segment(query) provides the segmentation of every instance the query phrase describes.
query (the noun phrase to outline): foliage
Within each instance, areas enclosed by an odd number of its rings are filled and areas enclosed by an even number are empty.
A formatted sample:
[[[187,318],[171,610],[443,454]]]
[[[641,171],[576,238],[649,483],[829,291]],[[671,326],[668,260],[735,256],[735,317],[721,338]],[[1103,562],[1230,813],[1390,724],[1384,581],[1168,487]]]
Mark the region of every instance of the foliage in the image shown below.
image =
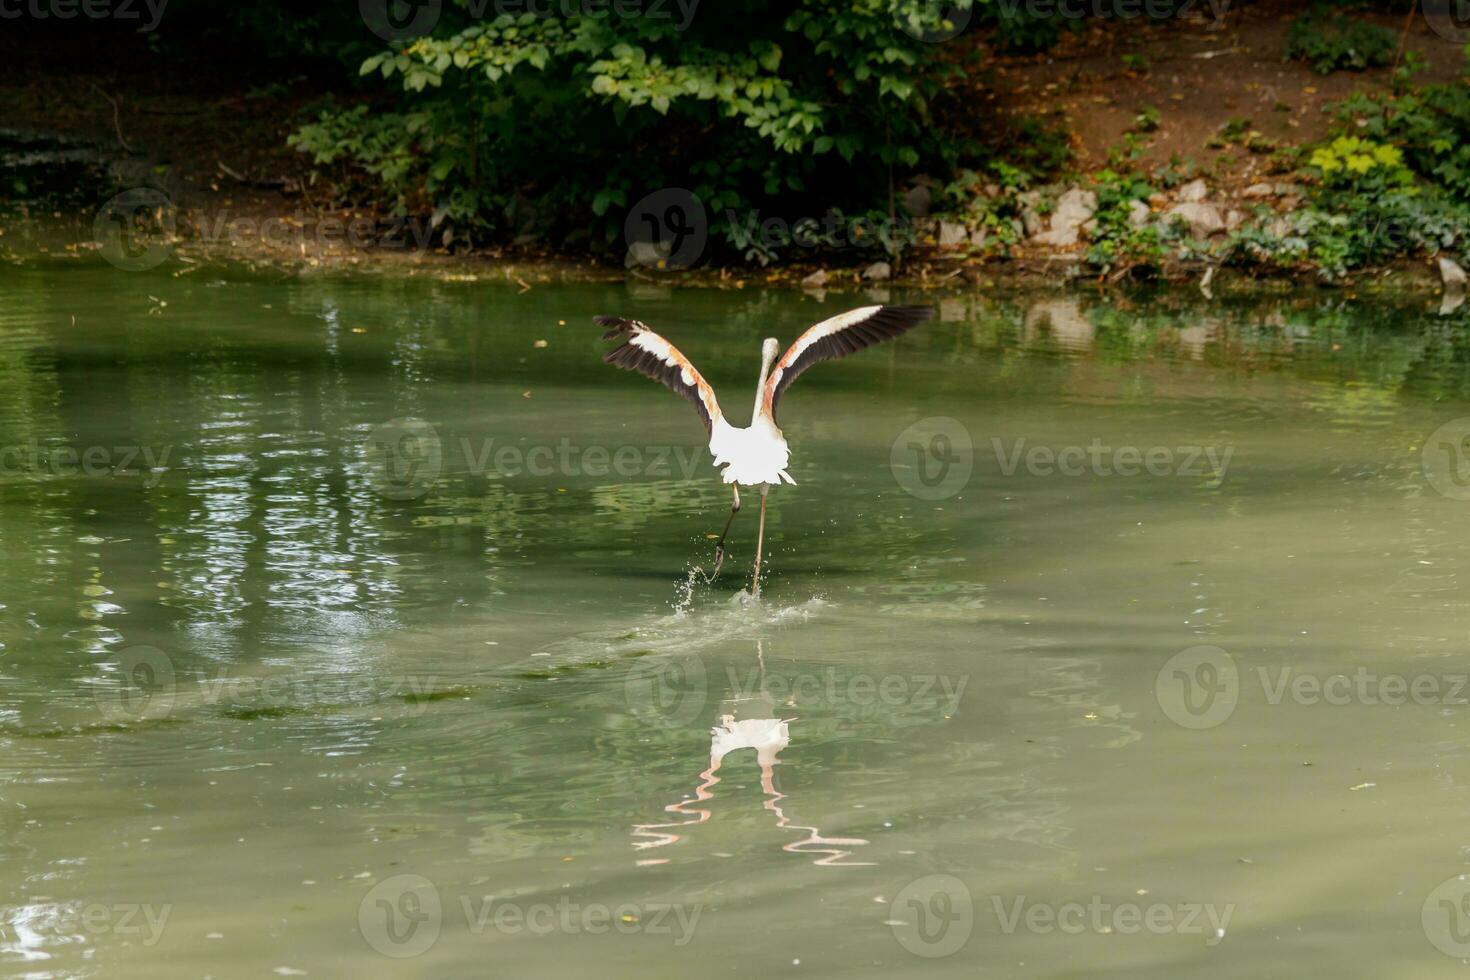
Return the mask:
[[[1413,173],[1404,165],[1402,152],[1398,147],[1352,136],[1340,136],[1330,142],[1313,150],[1308,161],[1311,171],[1326,188],[1378,195],[1392,190],[1412,195],[1416,191]]]
[[[1293,218],[1293,238],[1303,244],[1306,256],[1331,277],[1341,277],[1353,269],[1403,256],[1465,250],[1470,232],[1470,150],[1464,143],[1470,136],[1470,95],[1462,85],[1434,86],[1412,89],[1400,78],[1396,94],[1382,97],[1355,95],[1336,106],[1337,117],[1353,135],[1340,135],[1305,154],[1305,172],[1317,182],[1311,207]]]
[[[1401,147],[1406,164],[1421,176],[1437,184],[1456,199],[1470,202],[1470,87],[1460,84],[1430,86],[1392,96],[1380,97],[1356,95],[1338,104],[1338,115],[1342,122],[1364,136]]]
[[[1023,236],[1021,213],[1022,205],[1019,193],[1031,180],[1025,173],[1000,161],[994,161],[989,169],[996,176],[991,192],[979,192],[984,179],[979,172],[967,169],[962,171],[941,190],[938,201],[948,213],[983,231],[985,235],[985,249],[989,252],[1007,252],[1011,246],[1020,242]]]
[[[1319,73],[1324,75],[1340,69],[1360,70],[1390,64],[1396,45],[1395,35],[1381,27],[1317,6],[1302,14],[1292,25],[1287,32],[1287,57],[1308,62]]]
[[[1305,172],[1318,181],[1312,207],[1295,217],[1295,232],[1306,245],[1307,256],[1330,278],[1339,278],[1352,269],[1406,255],[1433,253],[1463,245],[1470,222],[1470,206],[1432,185],[1421,187],[1399,147],[1358,136],[1340,136],[1310,151]]]
[[[1219,130],[1206,141],[1206,147],[1214,149],[1222,149],[1230,145],[1238,145],[1253,153],[1262,154],[1274,152],[1277,148],[1276,143],[1264,135],[1261,131],[1251,128],[1251,120],[1246,118],[1232,117]]]
[[[1107,271],[1123,260],[1148,261],[1158,258],[1163,253],[1161,233],[1155,222],[1150,221],[1136,228],[1129,219],[1137,201],[1145,201],[1155,190],[1148,183],[1135,177],[1107,170],[1095,174],[1095,190],[1098,196],[1098,206],[1094,216],[1095,223],[1087,258]]]
[[[713,220],[729,212],[779,214],[791,223],[832,213],[892,212],[891,190],[915,173],[951,173],[982,150],[966,133],[974,114],[949,93],[964,71],[954,51],[919,38],[944,26],[938,6],[918,0],[889,0],[799,0],[774,22],[768,6],[748,0],[732,0],[719,6],[701,5],[688,24],[678,23],[677,5],[659,4],[666,15],[621,16],[610,12],[566,16],[502,15],[476,22],[465,8],[436,35],[394,45],[363,61],[361,73],[400,90],[390,110],[330,107],[291,140],[351,193],[378,191],[403,212],[429,213],[478,238],[528,236],[564,245],[591,230],[595,242],[616,243],[628,208],[651,190],[681,186],[695,192],[711,217],[710,228],[732,243],[734,222]],[[1055,165],[1056,141],[1035,141],[1023,167]]]

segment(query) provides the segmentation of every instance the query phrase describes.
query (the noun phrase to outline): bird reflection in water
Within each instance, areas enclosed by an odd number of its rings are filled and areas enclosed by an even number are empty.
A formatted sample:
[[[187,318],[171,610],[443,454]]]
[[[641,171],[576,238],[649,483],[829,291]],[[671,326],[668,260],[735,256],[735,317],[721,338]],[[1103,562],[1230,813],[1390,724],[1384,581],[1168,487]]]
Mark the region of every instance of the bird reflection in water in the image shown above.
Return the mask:
[[[683,819],[670,822],[639,824],[633,830],[635,849],[646,850],[668,846],[683,840],[686,828],[709,821],[712,812],[703,805],[714,799],[714,789],[721,781],[718,774],[727,755],[745,748],[754,749],[760,770],[765,809],[774,815],[778,829],[805,834],[781,846],[784,851],[814,857],[814,864],[825,866],[870,866],[872,862],[847,860],[855,848],[870,843],[867,839],[824,836],[818,827],[797,823],[782,804],[790,798],[777,788],[774,769],[791,740],[789,724],[797,719],[776,718],[775,702],[767,690],[762,643],[756,641],[760,686],[758,694],[743,697],[736,691],[722,702],[718,722],[711,730],[709,765],[699,776],[699,782],[691,796],[665,807],[665,811]],[[668,858],[646,858],[637,862],[641,866],[667,863]]]

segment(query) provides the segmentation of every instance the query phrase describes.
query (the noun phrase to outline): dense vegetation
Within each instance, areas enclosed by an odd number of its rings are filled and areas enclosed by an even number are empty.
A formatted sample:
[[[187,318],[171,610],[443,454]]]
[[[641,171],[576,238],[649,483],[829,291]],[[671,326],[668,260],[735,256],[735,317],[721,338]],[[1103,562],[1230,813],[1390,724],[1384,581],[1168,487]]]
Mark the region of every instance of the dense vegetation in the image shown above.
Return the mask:
[[[980,154],[947,87],[964,73],[954,50],[922,39],[953,29],[933,4],[884,0],[788,4],[780,14],[766,3],[731,0],[686,15],[673,3],[646,3],[640,15],[502,15],[448,25],[430,36],[394,43],[361,63],[362,74],[401,91],[391,112],[360,105],[326,108],[292,142],[335,176],[348,194],[379,197],[451,225],[450,237],[505,240],[533,237],[561,246],[618,242],[629,206],[650,191],[677,186],[695,192],[711,217],[711,228],[736,241],[740,224],[718,219],[728,212],[791,220],[840,216],[841,225],[826,232],[841,235],[853,219],[892,214],[895,176],[920,171],[950,172]],[[958,0],[962,17],[971,0]]]
[[[170,35],[150,41],[265,58],[284,92],[306,71],[322,94],[292,118],[289,144],[312,166],[311,206],[365,206],[429,221],[448,248],[514,244],[622,260],[646,221],[665,222],[661,232],[680,231],[701,207],[711,243],[701,254],[711,261],[761,263],[840,250],[843,265],[902,254],[916,241],[935,244],[939,228],[925,212],[950,222],[950,255],[1009,256],[1033,234],[1066,187],[1079,184],[1096,192],[1096,211],[1075,251],[1101,272],[1180,259],[1316,270],[1333,279],[1398,257],[1448,251],[1462,257],[1470,227],[1470,86],[1418,83],[1420,61],[1370,5],[1322,2],[1280,12],[1285,30],[1281,57],[1310,64],[1319,73],[1393,66],[1391,92],[1354,96],[1334,108],[1335,129],[1325,141],[1272,138],[1234,117],[1205,139],[1203,149],[1255,162],[1248,170],[1296,187],[1285,210],[1278,203],[1220,202],[1221,214],[1242,207],[1252,212],[1203,242],[1163,218],[1176,190],[1197,176],[1215,177],[1186,154],[1147,168],[1138,161],[1161,127],[1174,126],[1189,104],[1144,105],[1102,169],[1079,173],[1061,120],[1002,115],[986,97],[986,52],[1044,52],[1069,32],[1100,19],[1205,9],[1198,0],[1095,0],[1062,17],[1052,0],[445,0],[401,7],[400,0],[300,7],[291,0],[225,5],[222,0],[178,0],[170,9]],[[1118,71],[1147,77],[1152,67],[1141,53],[1119,50]],[[1408,13],[1403,0],[1381,0],[1377,12]]]

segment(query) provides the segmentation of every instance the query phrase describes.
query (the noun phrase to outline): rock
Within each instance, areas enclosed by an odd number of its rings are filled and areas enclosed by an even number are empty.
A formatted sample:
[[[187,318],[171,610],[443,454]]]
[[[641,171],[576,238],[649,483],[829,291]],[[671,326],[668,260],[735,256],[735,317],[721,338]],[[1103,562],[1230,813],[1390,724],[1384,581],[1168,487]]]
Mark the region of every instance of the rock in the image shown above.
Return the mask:
[[[824,287],[827,283],[828,279],[828,275],[825,270],[820,269],[804,277],[801,281],[802,288],[813,289],[818,289]]]
[[[1456,263],[1447,257],[1439,257],[1438,266],[1444,288],[1440,314],[1447,315],[1458,309],[1465,301],[1467,281],[1467,273]]]
[[[932,204],[932,194],[927,186],[921,184],[912,188],[904,194],[903,203],[905,208],[910,215],[916,217],[924,217],[928,215]]]
[[[1094,238],[1099,224],[1095,218],[1091,218],[1082,224],[1080,228],[1081,232],[1090,240]]]
[[[1073,187],[1059,198],[1057,208],[1053,218],[1054,223],[1060,215],[1078,215],[1089,217],[1093,215],[1097,208],[1097,196],[1094,191]]]
[[[1283,238],[1292,233],[1293,229],[1292,222],[1286,217],[1275,217],[1267,226],[1267,231],[1275,238]]]
[[[1204,178],[1199,178],[1182,186],[1178,191],[1177,200],[1182,203],[1196,203],[1204,201],[1208,193],[1208,188]]]
[[[1093,217],[1097,206],[1096,193],[1074,187],[1061,196],[1051,217],[1050,231],[1034,235],[1033,240],[1038,244],[1058,246],[1069,246],[1078,243],[1080,228]]]
[[[661,268],[668,258],[668,243],[658,243],[639,241],[635,241],[630,244],[625,260],[625,268],[632,268],[639,266],[650,268]]]
[[[982,227],[975,230],[970,237],[970,244],[972,247],[979,248],[983,247],[987,242],[989,235],[988,229]]]
[[[1257,199],[1268,198],[1274,196],[1276,191],[1272,184],[1265,182],[1261,182],[1248,186],[1243,192],[1243,197],[1250,199]]]
[[[1294,196],[1299,197],[1303,196],[1305,192],[1303,187],[1297,184],[1284,182],[1278,183],[1274,186],[1274,193],[1279,196]]]
[[[1129,212],[1127,220],[1130,227],[1137,228],[1142,228],[1149,222],[1152,213],[1148,205],[1142,201],[1135,199],[1129,203]]]
[[[1167,204],[1169,200],[1165,193],[1155,192],[1148,197],[1148,204],[1155,206],[1163,206]]]
[[[862,278],[872,281],[885,281],[891,278],[892,271],[889,263],[882,261],[877,261],[865,268],[862,273]]]
[[[1203,239],[1224,231],[1226,226],[1217,209],[1212,205],[1193,202],[1188,202],[1175,205],[1164,213],[1164,223],[1172,223],[1178,221],[1184,224],[1194,238]]]
[[[1446,289],[1454,287],[1463,291],[1467,284],[1467,274],[1457,263],[1446,257],[1440,257],[1437,262],[1442,281]]]
[[[1036,244],[1060,247],[1071,246],[1077,244],[1080,238],[1080,229],[1076,226],[1067,226],[1038,233],[1032,237],[1031,241]]]
[[[1243,223],[1246,217],[1245,213],[1237,209],[1230,209],[1225,216],[1225,227],[1227,231],[1233,231]]]
[[[968,239],[968,231],[964,225],[957,222],[939,221],[938,245],[943,248],[956,247],[964,244]]]
[[[1046,226],[1039,212],[1041,196],[1039,191],[1029,191],[1018,195],[1016,199],[1021,208],[1022,231],[1025,237],[1030,238],[1042,232]]]
[[[992,183],[985,185],[983,191],[985,196],[989,198],[996,198],[1001,196],[1001,187],[997,184]]]

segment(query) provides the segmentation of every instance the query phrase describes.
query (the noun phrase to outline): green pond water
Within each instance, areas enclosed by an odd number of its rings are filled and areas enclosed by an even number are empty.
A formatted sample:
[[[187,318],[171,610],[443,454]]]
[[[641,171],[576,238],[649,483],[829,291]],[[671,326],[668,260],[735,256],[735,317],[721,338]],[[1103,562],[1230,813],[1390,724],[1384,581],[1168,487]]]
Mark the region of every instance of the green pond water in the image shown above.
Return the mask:
[[[646,379],[605,367],[593,313],[626,313],[663,331],[696,361],[742,424],[753,393],[759,343],[860,303],[926,297],[624,286],[300,279],[53,265],[0,269],[0,974],[17,977],[1023,977],[1460,976],[1470,951],[1470,598],[1470,350],[1463,320],[1327,292],[1233,303],[1190,296],[943,296],[936,320],[897,342],[806,373],[780,405],[797,485],[770,493],[763,596],[747,597],[758,498],[748,493],[719,579],[701,581],[729,506],[690,406]]]

